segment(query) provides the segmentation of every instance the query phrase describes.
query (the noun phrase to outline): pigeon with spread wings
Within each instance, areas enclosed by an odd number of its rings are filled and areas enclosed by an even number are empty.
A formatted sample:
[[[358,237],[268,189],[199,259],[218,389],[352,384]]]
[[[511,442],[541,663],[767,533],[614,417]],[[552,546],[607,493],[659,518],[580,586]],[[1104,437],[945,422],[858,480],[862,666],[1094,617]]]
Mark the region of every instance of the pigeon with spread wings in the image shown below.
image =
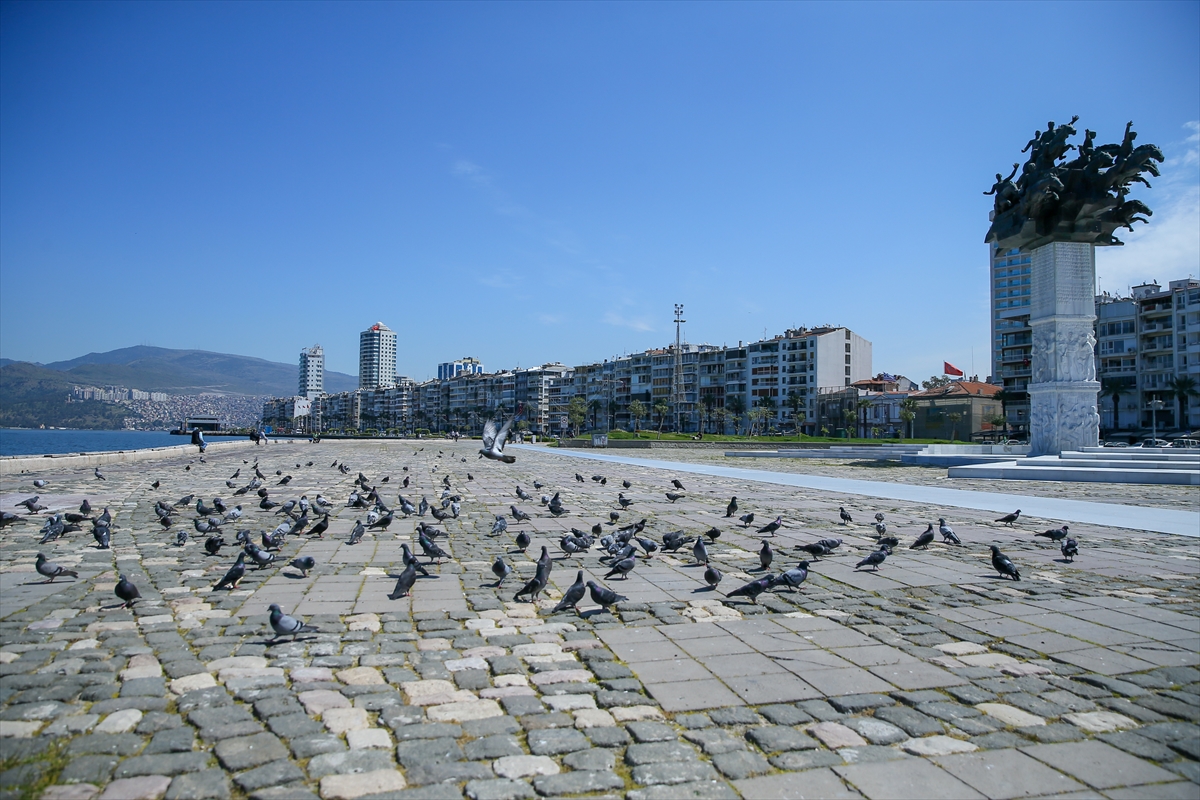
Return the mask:
[[[479,451],[480,457],[499,461],[510,464],[516,461],[514,456],[504,454],[503,449],[515,418],[514,416],[497,429],[496,419],[489,420],[484,427],[482,442],[483,446]]]

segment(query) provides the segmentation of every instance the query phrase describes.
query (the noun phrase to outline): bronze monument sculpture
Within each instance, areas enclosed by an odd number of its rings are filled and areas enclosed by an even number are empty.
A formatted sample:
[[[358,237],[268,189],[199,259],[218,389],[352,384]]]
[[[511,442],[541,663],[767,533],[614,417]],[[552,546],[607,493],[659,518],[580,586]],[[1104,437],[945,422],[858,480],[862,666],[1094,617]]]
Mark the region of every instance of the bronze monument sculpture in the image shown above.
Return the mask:
[[[1029,316],[1032,344],[1029,421],[1031,456],[1055,455],[1098,445],[1099,425],[1094,350],[1094,314],[1095,246],[1123,245],[1113,234],[1119,228],[1133,229],[1133,222],[1146,222],[1152,212],[1143,202],[1127,198],[1131,183],[1150,185],[1145,175],[1158,176],[1163,154],[1155,144],[1133,145],[1137,135],[1128,123],[1121,144],[1094,145],[1095,132],[1087,130],[1078,146],[1067,141],[1076,134],[1077,115],[1067,125],[1048,124],[1046,131],[1037,131],[1021,151],[1030,153],[1024,166],[1015,164],[1007,179],[997,172],[995,184],[985,194],[995,198],[986,240],[997,254],[1015,250],[1031,252],[1032,277]],[[1066,160],[1073,149],[1077,157]]]

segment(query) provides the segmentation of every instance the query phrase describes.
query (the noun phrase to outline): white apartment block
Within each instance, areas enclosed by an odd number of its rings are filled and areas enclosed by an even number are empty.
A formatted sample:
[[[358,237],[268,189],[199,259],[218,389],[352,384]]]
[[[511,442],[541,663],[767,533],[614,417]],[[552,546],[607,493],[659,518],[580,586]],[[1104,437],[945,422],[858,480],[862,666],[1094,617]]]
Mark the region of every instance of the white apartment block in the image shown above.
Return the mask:
[[[395,385],[396,375],[396,333],[381,322],[377,322],[360,334],[359,363],[359,388],[369,390],[390,388]]]
[[[318,344],[310,348],[306,348],[301,351],[299,359],[299,370],[298,395],[311,399],[315,399],[324,393],[324,357],[322,347]]]

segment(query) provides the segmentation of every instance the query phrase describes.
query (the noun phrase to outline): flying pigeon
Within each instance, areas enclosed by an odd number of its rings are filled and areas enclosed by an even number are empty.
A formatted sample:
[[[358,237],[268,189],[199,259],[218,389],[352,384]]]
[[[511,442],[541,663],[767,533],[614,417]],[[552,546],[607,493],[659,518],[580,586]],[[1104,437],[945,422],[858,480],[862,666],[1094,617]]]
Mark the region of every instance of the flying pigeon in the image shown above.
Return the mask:
[[[46,556],[38,552],[35,563],[35,568],[38,573],[50,579],[45,583],[52,583],[57,577],[64,576],[69,576],[73,578],[78,578],[78,573],[67,569],[57,564],[47,561]]]
[[[503,450],[511,427],[516,417],[512,417],[499,428],[495,419],[488,421],[484,427],[482,441],[483,446],[479,451],[480,457],[498,461],[511,465],[516,460],[514,456],[504,454]]]
[[[300,620],[283,613],[278,603],[269,605],[270,614],[269,622],[277,637],[292,634],[294,642],[297,635],[302,632],[318,632],[318,628],[308,625]]]
[[[1061,553],[1068,561],[1072,561],[1078,554],[1078,542],[1073,538],[1067,538],[1061,545]]]
[[[122,600],[125,608],[131,608],[134,600],[140,598],[140,593],[135,585],[128,581],[124,574],[120,574],[118,583],[114,586],[114,593],[118,599]]]
[[[1019,572],[1013,563],[1007,556],[1002,553],[996,545],[991,545],[992,561],[993,566],[1002,577],[1006,576],[1011,578],[1015,581],[1019,581],[1020,577]]]

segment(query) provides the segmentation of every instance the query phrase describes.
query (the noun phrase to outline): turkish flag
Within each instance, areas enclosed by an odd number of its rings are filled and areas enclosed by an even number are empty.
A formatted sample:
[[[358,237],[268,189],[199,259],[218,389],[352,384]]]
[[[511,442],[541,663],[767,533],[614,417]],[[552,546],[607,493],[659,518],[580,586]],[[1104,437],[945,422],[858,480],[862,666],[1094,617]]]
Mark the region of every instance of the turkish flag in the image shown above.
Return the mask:
[[[963,377],[964,375],[963,371],[955,367],[948,362],[944,362],[944,374],[949,375]]]

